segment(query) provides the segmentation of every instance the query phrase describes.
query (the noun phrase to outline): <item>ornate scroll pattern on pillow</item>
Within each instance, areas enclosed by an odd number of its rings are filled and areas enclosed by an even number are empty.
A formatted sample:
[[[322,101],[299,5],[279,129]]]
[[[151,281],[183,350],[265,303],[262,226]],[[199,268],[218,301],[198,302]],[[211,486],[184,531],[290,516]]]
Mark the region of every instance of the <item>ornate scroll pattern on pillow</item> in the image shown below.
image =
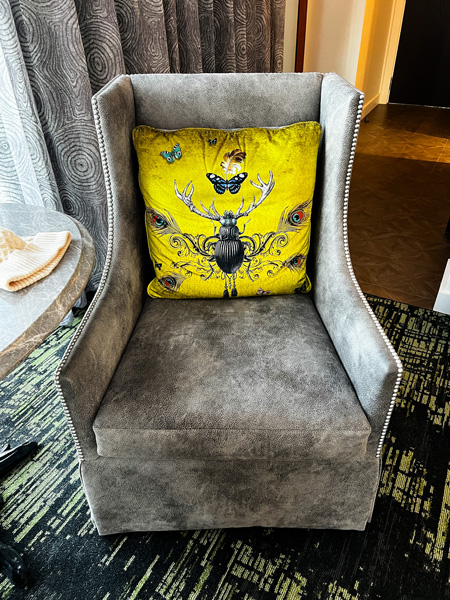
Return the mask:
[[[174,131],[161,131],[148,126],[138,126],[132,134],[139,161],[139,180],[145,203],[145,221],[149,248],[156,275],[148,286],[150,296],[179,298],[196,297],[228,297],[280,294],[310,291],[310,282],[305,270],[310,238],[310,222],[318,148],[322,129],[318,123],[307,122],[276,129],[249,128],[231,131],[191,128]]]

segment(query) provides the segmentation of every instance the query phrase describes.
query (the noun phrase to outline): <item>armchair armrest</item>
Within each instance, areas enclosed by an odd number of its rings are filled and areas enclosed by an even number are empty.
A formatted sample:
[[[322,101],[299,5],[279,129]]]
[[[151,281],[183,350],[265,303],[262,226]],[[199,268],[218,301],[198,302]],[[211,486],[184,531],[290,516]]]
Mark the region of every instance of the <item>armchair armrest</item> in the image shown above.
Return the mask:
[[[312,258],[313,300],[353,385],[372,428],[367,451],[379,456],[400,383],[402,368],[400,361],[367,302],[356,280],[351,263],[348,244],[347,223],[349,188],[364,95],[335,74],[326,74],[323,78],[320,115],[323,132],[321,169],[318,175],[318,184],[315,202],[315,221],[321,234],[314,238]]]
[[[93,108],[105,178],[108,206],[108,250],[102,278],[98,290],[69,346],[56,372],[56,382],[70,425],[80,459],[97,458],[96,444],[92,423],[134,327],[143,305],[146,275],[145,254],[142,250],[146,247],[143,220],[143,210],[137,185],[137,169],[131,143],[131,132],[135,124],[133,91],[129,77],[120,75],[93,98]]]

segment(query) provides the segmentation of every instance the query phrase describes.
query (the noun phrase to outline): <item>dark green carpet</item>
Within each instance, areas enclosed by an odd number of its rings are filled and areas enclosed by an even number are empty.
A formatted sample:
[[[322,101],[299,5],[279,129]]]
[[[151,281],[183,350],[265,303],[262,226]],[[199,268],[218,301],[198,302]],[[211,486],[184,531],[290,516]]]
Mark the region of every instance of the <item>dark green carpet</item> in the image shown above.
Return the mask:
[[[15,444],[30,438],[39,439],[40,449],[31,461],[22,464],[1,483],[6,504],[0,515],[3,541],[14,544],[25,556],[36,583],[29,591],[15,589],[0,575],[0,595],[1,599],[56,600],[123,600],[127,599],[178,600],[253,600],[342,599],[421,600],[450,598],[449,524],[450,506],[450,434],[449,351],[450,317],[387,300],[369,296],[369,300],[404,363],[405,373],[384,449],[385,466],[373,520],[364,532],[253,529],[121,535],[101,539],[92,527],[78,477],[77,460],[67,426],[54,389],[52,374],[74,329],[60,327],[32,356],[0,384],[1,437]]]

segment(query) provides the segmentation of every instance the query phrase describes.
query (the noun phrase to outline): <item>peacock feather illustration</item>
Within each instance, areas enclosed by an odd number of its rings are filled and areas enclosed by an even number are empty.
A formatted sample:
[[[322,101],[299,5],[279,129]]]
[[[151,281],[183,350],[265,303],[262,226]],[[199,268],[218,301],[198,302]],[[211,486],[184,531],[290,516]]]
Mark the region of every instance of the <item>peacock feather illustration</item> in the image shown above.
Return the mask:
[[[277,230],[277,233],[285,232],[284,233],[297,231],[307,223],[311,213],[311,199],[298,205],[292,209],[286,208],[283,212],[280,218]]]
[[[179,273],[175,273],[171,272],[166,275],[158,278],[158,282],[163,289],[168,292],[174,292],[178,290],[183,282],[186,278],[186,276]],[[192,274],[190,273],[187,275],[189,276]]]
[[[167,211],[157,211],[150,207],[146,207],[146,220],[149,227],[152,231],[159,235],[167,235],[180,234],[182,233],[177,223],[171,214]]]

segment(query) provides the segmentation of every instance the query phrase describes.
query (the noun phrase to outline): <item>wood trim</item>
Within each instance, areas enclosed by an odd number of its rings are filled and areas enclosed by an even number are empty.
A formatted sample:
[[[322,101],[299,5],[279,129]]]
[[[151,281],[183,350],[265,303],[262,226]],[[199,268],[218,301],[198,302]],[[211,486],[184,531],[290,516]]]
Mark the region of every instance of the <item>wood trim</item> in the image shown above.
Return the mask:
[[[372,98],[365,101],[362,113],[361,118],[365,118],[365,116],[371,112],[380,102],[380,94],[378,93]]]
[[[406,0],[394,0],[388,41],[386,51],[384,65],[381,79],[380,90],[380,103],[385,104],[389,102],[390,88],[391,79],[393,75],[399,43],[405,8],[406,4]]]
[[[296,60],[295,68],[295,72],[303,72],[305,46],[306,30],[307,10],[308,0],[299,0],[297,35]]]

